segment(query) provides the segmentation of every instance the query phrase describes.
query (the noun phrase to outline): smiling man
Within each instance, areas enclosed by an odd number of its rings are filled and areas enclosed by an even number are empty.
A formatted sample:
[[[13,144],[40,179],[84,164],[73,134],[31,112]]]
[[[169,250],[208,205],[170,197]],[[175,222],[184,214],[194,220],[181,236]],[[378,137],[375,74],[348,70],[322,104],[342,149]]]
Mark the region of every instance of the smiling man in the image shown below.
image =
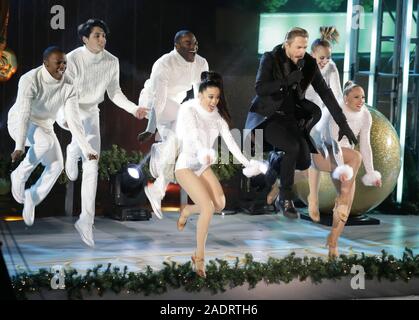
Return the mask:
[[[167,185],[173,178],[174,166],[176,154],[176,139],[174,133],[175,125],[179,109],[187,96],[187,92],[192,89],[196,98],[201,77],[201,73],[208,70],[207,60],[197,54],[198,48],[198,43],[194,34],[186,29],[176,33],[174,40],[174,49],[160,58],[154,63],[150,77],[145,83],[144,88],[141,92],[139,100],[139,106],[150,110],[148,128],[140,137],[144,135],[151,135],[157,127],[162,142],[154,143],[151,150],[150,171],[156,180],[152,186],[145,188],[145,192],[157,217],[162,219],[161,201],[164,197]]]
[[[57,47],[49,47],[43,53],[43,65],[26,73],[20,78],[16,102],[10,110],[8,116],[8,129],[11,136],[15,141],[16,145],[15,149],[11,156],[13,163],[24,154],[25,145],[30,147],[24,159],[20,164],[11,174],[12,194],[17,202],[24,204],[23,215],[24,222],[29,226],[33,225],[35,214],[35,208],[49,193],[64,168],[63,159],[60,145],[53,129],[58,111],[62,108],[70,131],[80,146],[83,156],[89,161],[97,160],[97,154],[85,138],[78,111],[77,95],[71,80],[65,73],[67,62],[65,53]],[[32,187],[25,191],[25,184],[31,173],[40,163],[45,167],[42,175]]]

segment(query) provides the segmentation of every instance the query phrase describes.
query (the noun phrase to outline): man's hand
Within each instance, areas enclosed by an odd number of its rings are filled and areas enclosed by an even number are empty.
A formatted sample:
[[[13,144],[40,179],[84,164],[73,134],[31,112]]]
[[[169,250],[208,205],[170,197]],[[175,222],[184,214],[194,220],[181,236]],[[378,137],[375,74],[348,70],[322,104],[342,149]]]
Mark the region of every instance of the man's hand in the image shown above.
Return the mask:
[[[356,145],[358,142],[354,134],[347,123],[346,122],[343,124],[339,125],[340,131],[339,129],[338,141],[341,141],[344,135],[345,136],[346,136],[350,144]]]
[[[136,112],[135,117],[140,120],[145,118],[145,116],[149,113],[150,109],[146,107],[139,107]]]
[[[24,153],[24,151],[20,150],[15,150],[11,155],[12,163],[13,163],[18,160],[19,160],[19,159]]]
[[[287,82],[288,86],[291,86],[296,83],[300,83],[303,78],[303,72],[300,70],[295,70],[289,74],[287,78]]]
[[[96,154],[89,153],[88,155],[88,159],[91,160],[98,160],[98,155]]]

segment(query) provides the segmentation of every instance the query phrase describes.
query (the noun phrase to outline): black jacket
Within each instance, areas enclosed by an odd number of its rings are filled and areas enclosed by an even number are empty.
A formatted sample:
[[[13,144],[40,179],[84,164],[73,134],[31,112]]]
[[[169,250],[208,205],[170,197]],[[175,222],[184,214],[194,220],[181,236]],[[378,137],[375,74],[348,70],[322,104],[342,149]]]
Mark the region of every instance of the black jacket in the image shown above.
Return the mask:
[[[287,78],[293,69],[292,62],[286,55],[281,43],[273,51],[264,53],[261,59],[259,68],[256,79],[256,95],[252,102],[246,123],[246,129],[255,129],[257,124],[259,125],[268,119],[277,111],[281,111],[281,106],[290,89],[287,85]],[[346,119],[332,91],[328,86],[322,76],[315,59],[306,53],[303,59],[305,60],[302,70],[303,74],[303,79],[297,87],[299,94],[299,99],[304,103],[306,90],[310,84],[319,95],[329,110],[336,123],[340,126],[347,125]],[[307,138],[311,129],[317,122],[311,121],[309,125],[305,127]],[[310,150],[314,149],[309,140]]]

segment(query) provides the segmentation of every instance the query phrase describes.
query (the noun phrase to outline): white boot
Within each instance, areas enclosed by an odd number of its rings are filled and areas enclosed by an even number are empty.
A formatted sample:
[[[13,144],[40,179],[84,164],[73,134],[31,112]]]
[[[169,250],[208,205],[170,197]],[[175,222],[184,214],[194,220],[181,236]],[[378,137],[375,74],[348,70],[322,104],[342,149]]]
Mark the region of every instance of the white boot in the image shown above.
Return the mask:
[[[146,195],[152,207],[154,213],[158,219],[163,219],[163,214],[161,208],[161,200],[160,193],[158,192],[153,184],[151,187],[147,186],[144,189]]]
[[[25,181],[21,179],[18,175],[17,170],[14,170],[11,174],[10,176],[11,180],[11,191],[14,198],[18,203],[23,204],[25,199]]]
[[[25,195],[24,206],[23,210],[22,215],[24,221],[27,226],[32,226],[34,222],[35,212],[35,206],[30,192],[30,188],[24,192]]]
[[[83,242],[88,246],[93,248],[95,244],[93,238],[93,233],[92,228],[93,230],[93,225],[87,222],[80,219],[78,219],[75,224],[76,229],[79,233]]]
[[[77,157],[73,156],[69,150],[70,145],[68,145],[66,151],[67,149],[66,155],[65,170],[68,177],[70,181],[76,181],[78,177],[78,172],[79,170],[78,165],[79,157]]]

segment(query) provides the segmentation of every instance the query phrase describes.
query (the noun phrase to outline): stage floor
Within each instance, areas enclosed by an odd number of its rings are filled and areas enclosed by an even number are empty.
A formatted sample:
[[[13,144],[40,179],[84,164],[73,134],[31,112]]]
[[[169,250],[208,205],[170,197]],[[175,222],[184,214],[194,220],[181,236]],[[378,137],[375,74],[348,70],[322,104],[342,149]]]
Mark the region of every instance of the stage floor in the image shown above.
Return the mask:
[[[19,247],[32,272],[57,265],[75,268],[80,274],[101,263],[106,267],[108,263],[121,267],[128,266],[128,271],[142,271],[148,265],[155,269],[161,269],[163,261],[174,261],[183,263],[189,260],[195,246],[195,233],[197,216],[190,218],[183,232],[178,232],[176,228],[178,212],[167,212],[162,221],[154,218],[148,221],[128,221],[122,222],[101,217],[96,219],[94,234],[96,245],[94,249],[89,248],[84,245],[74,227],[74,219],[69,217],[55,217],[35,219],[35,224],[31,228],[26,227],[23,221],[7,222],[18,244],[18,249],[3,224],[2,249],[10,275],[26,270],[24,262],[19,254]],[[234,262],[236,257],[244,257],[244,253],[251,253],[257,261],[266,261],[268,256],[283,257],[294,251],[299,256],[315,256],[326,257],[325,240],[330,228],[302,220],[290,220],[278,214],[252,215],[239,213],[234,215],[214,215],[207,242],[207,260],[219,258]],[[358,254],[363,252],[369,255],[380,255],[383,249],[399,258],[406,247],[413,249],[415,254],[419,254],[419,216],[382,215],[373,213],[369,215],[380,220],[381,225],[365,226],[350,226],[345,229],[340,241],[340,252],[344,254]]]

